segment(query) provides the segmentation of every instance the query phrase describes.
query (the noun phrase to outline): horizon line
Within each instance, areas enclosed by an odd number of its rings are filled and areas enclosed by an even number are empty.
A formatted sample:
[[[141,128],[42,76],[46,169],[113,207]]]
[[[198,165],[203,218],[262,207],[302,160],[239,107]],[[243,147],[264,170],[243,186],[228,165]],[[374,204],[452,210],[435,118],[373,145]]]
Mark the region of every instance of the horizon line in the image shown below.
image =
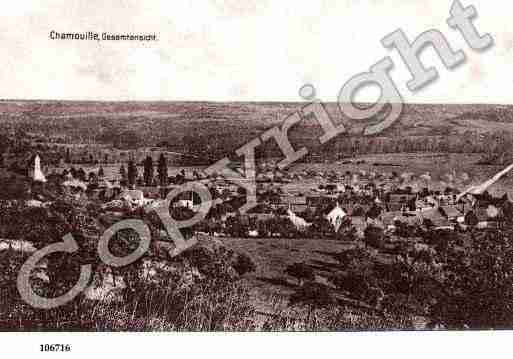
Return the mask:
[[[277,100],[228,100],[224,101],[218,100],[164,100],[160,99],[132,100],[109,100],[87,99],[34,99],[12,98],[0,98],[0,103],[11,102],[43,102],[86,103],[187,103],[196,104],[201,103],[224,104],[303,104],[307,104],[314,101],[304,101],[299,100],[295,101],[285,100],[281,101]],[[413,102],[402,102],[403,105],[431,105],[435,106],[452,105],[466,105],[513,106],[513,103],[496,103],[474,102],[449,102],[445,103]],[[365,105],[382,103],[383,104],[389,104],[391,103],[375,102],[353,102],[357,105],[361,104]],[[319,101],[324,104],[337,104],[337,101],[323,101]]]

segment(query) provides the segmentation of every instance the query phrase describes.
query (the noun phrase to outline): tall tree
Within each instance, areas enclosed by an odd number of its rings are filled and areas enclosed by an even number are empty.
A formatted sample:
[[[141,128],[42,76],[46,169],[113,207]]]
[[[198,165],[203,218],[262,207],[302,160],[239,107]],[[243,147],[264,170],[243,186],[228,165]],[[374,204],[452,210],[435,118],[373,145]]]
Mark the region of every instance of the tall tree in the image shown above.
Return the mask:
[[[83,168],[79,168],[76,173],[76,178],[82,181],[86,181],[87,180],[86,176],[87,177],[85,170]]]
[[[89,183],[96,183],[98,182],[98,178],[96,174],[92,171],[88,173],[88,179]]]
[[[66,148],[65,162],[67,163],[71,163],[72,161],[71,155],[70,148]]]
[[[153,160],[151,156],[147,156],[145,160],[144,161],[144,171],[143,175],[145,184],[147,186],[151,186],[153,181],[154,173],[154,171]]]
[[[119,172],[121,176],[121,180],[124,181],[128,180],[127,179],[127,173],[125,168],[124,165],[121,165],[120,170]]]
[[[161,186],[165,186],[167,185],[168,177],[168,171],[167,162],[166,158],[162,152],[159,158],[157,170],[158,174],[159,182]]]
[[[129,185],[135,185],[138,175],[138,171],[136,166],[133,160],[131,158],[128,162],[128,168],[127,173],[128,181]]]

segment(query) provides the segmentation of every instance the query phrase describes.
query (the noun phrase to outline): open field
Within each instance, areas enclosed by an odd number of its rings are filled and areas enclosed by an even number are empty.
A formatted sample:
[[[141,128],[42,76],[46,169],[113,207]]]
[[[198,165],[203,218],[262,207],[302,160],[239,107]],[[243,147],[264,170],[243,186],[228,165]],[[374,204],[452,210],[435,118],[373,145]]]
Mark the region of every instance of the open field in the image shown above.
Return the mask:
[[[250,301],[255,310],[256,317],[263,321],[273,318],[286,318],[292,323],[297,323],[309,318],[310,314],[306,307],[292,305],[294,293],[301,289],[296,279],[284,273],[287,266],[296,263],[306,264],[314,270],[316,282],[325,284],[332,289],[332,294],[343,310],[344,314],[340,326],[336,330],[361,330],[366,325],[374,330],[415,329],[425,329],[427,324],[426,317],[405,315],[388,322],[383,314],[368,304],[339,291],[330,284],[330,278],[344,270],[335,258],[336,254],[356,247],[357,243],[332,240],[298,239],[266,238],[254,239],[232,238],[222,238],[223,244],[234,251],[248,255],[256,265],[256,270],[245,275],[241,282],[249,291]],[[382,262],[386,263],[390,262],[390,256],[382,253],[378,256]],[[323,314],[317,313],[318,320]],[[366,320],[370,320],[367,324],[363,324]]]
[[[505,166],[493,165],[482,165],[478,163],[481,158],[482,154],[440,153],[397,153],[393,154],[378,154],[357,156],[351,159],[352,163],[347,163],[343,161],[324,163],[299,163],[292,166],[290,172],[297,173],[307,170],[326,172],[334,171],[340,173],[348,171],[354,173],[360,171],[383,173],[382,172],[410,173],[418,176],[429,172],[432,179],[428,184],[430,188],[442,190],[449,184],[447,175],[455,175],[456,179],[467,174],[470,180],[454,184],[462,190],[468,186],[480,183],[502,170]],[[507,193],[513,199],[513,177],[507,175],[489,189],[489,192],[495,195],[500,195]],[[320,184],[318,178],[300,183],[284,184],[283,189],[298,191],[304,191],[309,187]],[[365,163],[355,163],[361,161]]]
[[[332,240],[293,239],[275,238],[244,239],[239,238],[223,238],[222,243],[235,251],[246,254],[253,260],[256,266],[256,271],[248,274],[245,280],[247,286],[252,290],[256,304],[264,310],[273,310],[277,308],[269,308],[270,304],[274,305],[278,303],[269,303],[268,298],[272,297],[282,299],[281,306],[285,305],[286,300],[297,285],[292,277],[286,275],[284,271],[288,265],[299,262],[304,262],[318,267],[316,273],[320,277],[326,274],[326,268],[330,266],[336,266],[337,262],[331,257],[335,253],[340,252],[354,247],[354,244]]]
[[[316,281],[320,283],[328,283],[328,278],[342,269],[335,258],[337,254],[356,247],[357,243],[333,240],[299,239],[271,238],[246,239],[242,238],[221,238],[223,244],[234,251],[248,255],[256,265],[256,271],[246,274],[243,282],[251,292],[252,303],[258,311],[265,313],[274,313],[288,310],[290,296],[299,288],[298,281],[284,272],[287,267],[295,263],[304,263],[314,269]],[[361,308],[361,303],[339,294],[338,299],[355,308]],[[386,262],[387,256],[383,255],[382,259]]]

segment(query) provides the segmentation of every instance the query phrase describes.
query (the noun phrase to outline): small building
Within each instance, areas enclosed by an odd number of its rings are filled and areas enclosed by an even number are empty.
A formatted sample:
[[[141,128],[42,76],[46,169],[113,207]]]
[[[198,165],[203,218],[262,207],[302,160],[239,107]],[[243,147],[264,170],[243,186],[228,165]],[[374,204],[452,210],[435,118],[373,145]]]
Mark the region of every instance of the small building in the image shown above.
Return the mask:
[[[346,207],[348,214],[353,217],[364,217],[371,207],[370,205],[366,204],[353,204],[352,206]]]
[[[422,217],[419,216],[417,212],[409,212],[396,211],[392,212],[387,212],[381,215],[381,221],[386,229],[395,226],[395,222],[401,222],[410,225],[421,225],[423,221]]]
[[[402,203],[388,203],[386,207],[388,212],[401,212],[406,211],[406,205]]]
[[[456,205],[447,205],[445,206],[441,206],[439,207],[442,214],[443,215],[450,221],[456,221],[459,217],[463,216],[463,214]]]
[[[395,193],[389,195],[389,202],[392,203],[403,203],[405,204],[410,202],[411,201],[416,199],[416,194],[395,194]]]
[[[276,216],[272,214],[268,213],[252,213],[247,215],[249,218],[258,221],[268,221],[275,218]]]
[[[290,206],[290,210],[295,213],[301,213],[305,212],[308,208],[309,207],[305,204],[294,204]]]
[[[326,206],[332,204],[336,201],[336,197],[328,196],[307,196],[306,198],[306,202],[307,206],[311,208],[314,207],[321,207]]]
[[[280,196],[280,204],[287,206],[298,205],[307,205],[307,197],[303,196]]]
[[[417,212],[423,220],[429,220],[433,224],[436,229],[440,229],[442,228],[446,229],[450,229],[454,228],[453,225],[442,211],[440,207],[439,207],[424,211],[420,212]]]
[[[487,208],[482,207],[476,208],[473,211],[477,219],[477,223],[476,227],[480,229],[493,228],[499,228],[499,212],[497,208],[491,204]]]

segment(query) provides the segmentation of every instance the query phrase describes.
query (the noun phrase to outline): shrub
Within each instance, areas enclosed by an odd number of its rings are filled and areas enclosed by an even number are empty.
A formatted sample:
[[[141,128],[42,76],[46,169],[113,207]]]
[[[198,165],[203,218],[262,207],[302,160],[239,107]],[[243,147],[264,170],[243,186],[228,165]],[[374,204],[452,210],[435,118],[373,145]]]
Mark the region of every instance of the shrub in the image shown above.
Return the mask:
[[[243,275],[247,273],[253,272],[257,269],[254,263],[248,255],[244,254],[240,254],[238,255],[237,255],[235,260],[232,264],[233,268],[236,270],[239,275]]]
[[[297,279],[298,283],[302,285],[305,280],[309,281],[313,280],[315,278],[313,269],[309,266],[303,263],[295,263],[291,265],[290,265],[285,269],[285,273]]]
[[[289,304],[294,305],[301,304],[310,306],[314,308],[329,308],[336,304],[336,300],[331,293],[329,288],[325,285],[319,283],[309,282],[297,289],[296,292],[291,295]]]
[[[333,276],[331,280],[338,289],[343,291],[348,292],[353,296],[359,299],[364,299],[365,295],[369,288],[364,276],[359,274],[340,274],[340,275]]]
[[[377,248],[380,248],[382,245],[384,237],[384,233],[383,229],[378,227],[373,226],[369,226],[365,228],[364,233],[364,241],[366,245]]]

